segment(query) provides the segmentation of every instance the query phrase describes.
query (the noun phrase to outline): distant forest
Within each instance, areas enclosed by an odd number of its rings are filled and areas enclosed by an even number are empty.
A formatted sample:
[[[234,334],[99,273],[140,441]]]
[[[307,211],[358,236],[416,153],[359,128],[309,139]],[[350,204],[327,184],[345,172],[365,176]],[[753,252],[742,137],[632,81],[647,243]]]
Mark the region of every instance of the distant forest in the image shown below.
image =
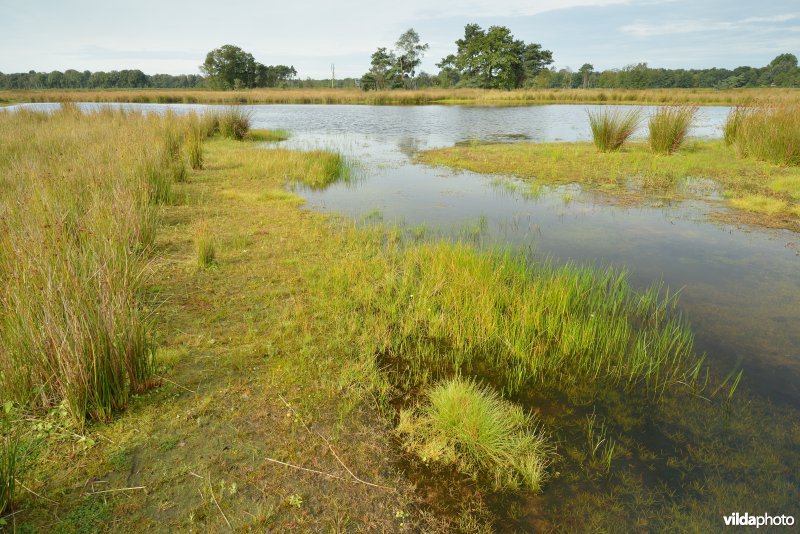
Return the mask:
[[[199,74],[181,75],[158,74],[148,75],[137,69],[105,72],[79,71],[75,70],[0,74],[0,90],[16,90],[181,88],[240,89],[260,87],[324,87],[374,89],[458,87],[497,88],[623,88],[627,89],[682,88],[800,87],[800,69],[797,57],[790,53],[781,54],[764,67],[751,67],[695,69],[675,69],[653,68],[643,63],[596,72],[591,64],[585,63],[577,70],[550,67],[553,61],[551,52],[536,44],[516,40],[506,27],[494,26],[485,31],[476,25],[467,25],[464,38],[456,41],[458,52],[440,60],[438,73],[416,72],[428,45],[421,42],[417,33],[411,28],[401,36],[394,51],[380,48],[371,56],[371,69],[360,78],[328,79],[298,79],[294,66],[268,66],[255,61],[252,55],[230,44],[209,52]]]

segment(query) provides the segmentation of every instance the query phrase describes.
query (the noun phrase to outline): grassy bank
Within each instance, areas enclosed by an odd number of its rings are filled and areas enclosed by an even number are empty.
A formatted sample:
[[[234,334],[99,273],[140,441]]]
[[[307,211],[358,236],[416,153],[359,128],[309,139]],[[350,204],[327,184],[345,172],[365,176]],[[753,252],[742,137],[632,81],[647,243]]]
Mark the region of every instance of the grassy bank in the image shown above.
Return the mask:
[[[800,97],[800,89],[720,89],[661,89],[639,90],[615,89],[530,89],[509,91],[473,89],[442,89],[375,91],[366,92],[355,89],[259,89],[236,91],[142,89],[138,90],[53,90],[6,91],[0,92],[0,102],[59,102],[63,101],[92,102],[243,104],[349,104],[394,105],[451,104],[478,105],[530,105],[559,103],[570,104],[649,104],[742,105],[754,100],[795,101]]]
[[[654,154],[645,143],[630,143],[617,152],[601,153],[590,143],[535,143],[458,146],[427,151],[420,155],[421,162],[484,173],[512,175],[534,179],[539,183],[567,184],[576,183],[612,194],[626,201],[635,202],[647,198],[684,198],[703,195],[702,189],[698,192],[696,179],[711,179],[728,204],[737,209],[729,218],[736,221],[800,230],[800,169],[737,157],[737,151],[720,141],[689,141],[679,152],[669,156]]]

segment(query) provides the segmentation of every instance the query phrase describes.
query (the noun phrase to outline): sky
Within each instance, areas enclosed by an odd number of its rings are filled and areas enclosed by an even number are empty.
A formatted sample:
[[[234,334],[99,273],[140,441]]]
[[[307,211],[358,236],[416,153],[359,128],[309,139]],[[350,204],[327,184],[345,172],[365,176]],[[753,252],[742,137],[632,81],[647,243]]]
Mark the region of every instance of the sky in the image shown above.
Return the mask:
[[[763,66],[783,52],[800,55],[800,3],[796,0],[515,0],[215,0],[141,0],[120,2],[115,0],[0,0],[0,72],[99,70],[140,69],[146,73],[197,74],[208,50],[232,43],[253,54],[260,63],[294,65],[300,78],[329,78],[331,63],[335,66],[336,78],[359,77],[368,70],[371,53],[378,47],[393,47],[399,35],[412,26],[429,46],[421,70],[436,72],[435,63],[455,50],[455,40],[462,36],[465,24],[508,26],[517,39],[538,43],[553,53],[555,67],[577,69],[586,62],[600,70],[644,62],[652,67],[689,68]]]

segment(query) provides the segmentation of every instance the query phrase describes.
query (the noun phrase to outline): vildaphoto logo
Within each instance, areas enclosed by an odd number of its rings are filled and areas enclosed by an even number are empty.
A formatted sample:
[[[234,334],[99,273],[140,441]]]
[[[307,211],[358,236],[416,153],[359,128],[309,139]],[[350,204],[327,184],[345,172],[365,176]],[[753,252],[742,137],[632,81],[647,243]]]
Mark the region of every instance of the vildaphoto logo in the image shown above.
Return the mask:
[[[748,513],[741,514],[737,512],[723,517],[726,526],[754,526],[758,528],[762,526],[792,526],[796,523],[793,516],[782,515],[772,516],[768,514],[758,515],[751,515]]]

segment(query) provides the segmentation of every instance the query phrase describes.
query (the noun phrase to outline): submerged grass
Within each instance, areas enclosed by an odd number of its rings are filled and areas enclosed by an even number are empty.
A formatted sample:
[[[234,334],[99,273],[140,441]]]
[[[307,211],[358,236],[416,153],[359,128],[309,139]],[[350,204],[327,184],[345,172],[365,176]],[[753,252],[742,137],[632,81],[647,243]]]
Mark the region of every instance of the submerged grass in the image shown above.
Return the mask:
[[[649,119],[649,144],[654,153],[670,155],[676,152],[682,145],[691,127],[698,110],[697,106],[674,106],[659,108]]]
[[[694,179],[711,179],[730,205],[744,211],[730,215],[733,221],[800,230],[800,169],[745,159],[737,158],[736,151],[720,141],[691,141],[679,152],[667,158],[654,154],[646,144],[634,143],[615,153],[598,153],[590,143],[543,143],[491,144],[468,147],[460,146],[423,151],[419,156],[421,162],[484,173],[514,175],[535,180],[537,184],[568,184],[575,183],[611,194],[625,202],[639,202],[648,198],[686,198],[705,194],[694,192],[688,187]]]
[[[415,410],[401,411],[397,432],[401,435],[404,447],[427,463],[454,465],[462,472],[477,479],[487,479],[494,490],[503,490],[523,488],[536,492],[540,491],[547,477],[547,470],[554,452],[553,447],[531,416],[520,407],[503,399],[493,390],[468,379],[454,378],[432,387],[426,392],[423,406]]]
[[[573,384],[587,381],[627,387],[641,385],[655,396],[678,383],[693,383],[702,361],[693,351],[693,336],[685,320],[675,310],[676,299],[658,283],[643,292],[633,291],[623,270],[571,265],[556,268],[548,262],[530,262],[523,257],[507,253],[479,253],[466,244],[431,243],[404,247],[378,255],[374,268],[379,273],[351,272],[349,282],[355,289],[352,296],[369,319],[367,329],[378,352],[392,363],[397,383],[407,386],[419,384],[453,372],[487,374],[495,377],[505,390],[513,392],[533,384]],[[362,279],[373,280],[364,286]]]
[[[599,151],[607,152],[619,150],[623,144],[637,129],[641,120],[641,111],[637,109],[622,111],[615,109],[603,109],[603,110],[587,112],[594,143]]]

